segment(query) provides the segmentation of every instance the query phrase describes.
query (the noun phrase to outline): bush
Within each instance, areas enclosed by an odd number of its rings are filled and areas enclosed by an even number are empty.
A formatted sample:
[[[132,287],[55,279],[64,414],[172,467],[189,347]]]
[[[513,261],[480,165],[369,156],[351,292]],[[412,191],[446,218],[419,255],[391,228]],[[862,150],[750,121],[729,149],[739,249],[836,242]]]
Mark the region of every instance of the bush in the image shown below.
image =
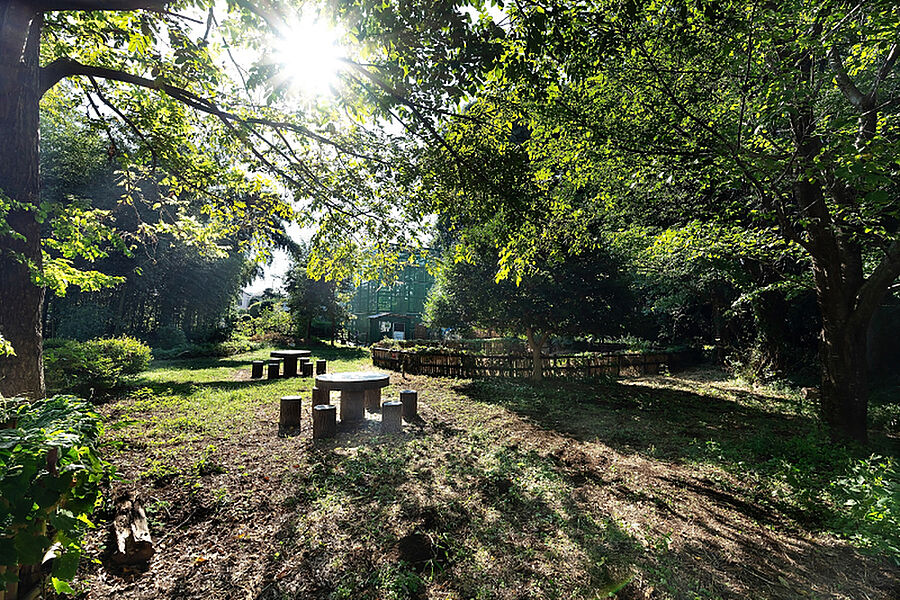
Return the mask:
[[[20,565],[40,564],[52,545],[55,556],[51,573],[53,585],[58,592],[71,591],[66,581],[74,577],[81,549],[80,541],[83,530],[91,524],[88,518],[97,503],[101,483],[108,474],[107,465],[100,460],[96,452],[96,444],[101,432],[100,418],[86,402],[73,397],[58,396],[47,400],[18,404],[12,399],[0,407],[0,423],[14,424],[14,428],[0,430],[0,565],[7,567],[0,577],[0,583],[17,580]]]
[[[894,457],[873,456],[853,462],[845,476],[834,481],[831,485],[830,493],[836,505],[842,508],[837,518],[839,531],[861,547],[874,549],[889,554],[900,565],[900,474]]]
[[[184,332],[180,328],[170,325],[159,328],[154,334],[153,339],[154,349],[158,348],[167,350],[186,345],[187,343],[187,338]]]
[[[150,348],[138,340],[128,337],[89,340],[85,342],[78,342],[71,340],[55,340],[45,345],[44,362],[48,386],[52,389],[87,394],[93,389],[96,394],[108,392],[121,386],[128,378],[141,372],[148,366],[151,358]]]
[[[266,307],[256,315],[249,313],[242,314],[236,325],[233,337],[246,338],[258,341],[270,341],[276,338],[283,338],[292,336],[294,326],[289,312],[277,307]]]

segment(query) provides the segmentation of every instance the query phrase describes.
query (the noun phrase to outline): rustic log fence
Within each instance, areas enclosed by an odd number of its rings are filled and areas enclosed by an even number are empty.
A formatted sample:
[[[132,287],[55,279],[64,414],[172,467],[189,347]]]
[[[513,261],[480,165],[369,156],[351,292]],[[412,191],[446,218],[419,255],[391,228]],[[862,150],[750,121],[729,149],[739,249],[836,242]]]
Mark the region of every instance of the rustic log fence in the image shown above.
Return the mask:
[[[482,355],[448,352],[417,352],[376,347],[372,349],[373,364],[377,367],[403,372],[408,374],[464,378],[493,377],[530,377],[533,371],[531,356],[513,355]],[[675,352],[601,354],[579,355],[551,355],[542,357],[544,377],[580,378],[604,376],[636,376],[656,374],[666,370],[674,372],[698,360],[698,353],[694,350]]]

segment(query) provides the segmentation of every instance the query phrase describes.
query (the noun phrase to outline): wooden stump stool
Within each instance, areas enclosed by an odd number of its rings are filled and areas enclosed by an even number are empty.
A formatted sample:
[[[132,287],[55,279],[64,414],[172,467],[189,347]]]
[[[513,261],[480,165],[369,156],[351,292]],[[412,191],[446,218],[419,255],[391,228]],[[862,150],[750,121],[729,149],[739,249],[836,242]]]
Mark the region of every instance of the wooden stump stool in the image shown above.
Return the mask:
[[[326,366],[327,360],[315,360],[315,374],[326,374]]]
[[[279,377],[280,361],[279,359],[273,359],[268,361],[267,378],[270,379],[275,379]]]
[[[301,407],[302,405],[301,396],[282,396],[280,402],[279,435],[283,435],[290,431],[299,429],[301,422]]]
[[[411,422],[417,418],[417,391],[413,390],[404,390],[400,392],[400,401],[402,404],[402,416],[405,421]]]
[[[313,439],[333,437],[336,435],[336,407],[332,405],[322,404],[313,407]]]
[[[401,415],[403,404],[398,401],[387,401],[382,404],[382,412],[381,433],[394,433],[402,431]]]
[[[316,387],[312,387],[312,406],[314,407],[318,405],[330,405],[330,392],[322,388]]]
[[[263,377],[263,373],[265,361],[261,360],[254,360],[251,364],[251,378],[258,379]]]
[[[381,407],[381,388],[376,389],[370,389],[365,391],[365,406],[367,411],[372,412],[378,411]]]
[[[308,361],[301,364],[302,372],[302,377],[313,377],[313,364]]]

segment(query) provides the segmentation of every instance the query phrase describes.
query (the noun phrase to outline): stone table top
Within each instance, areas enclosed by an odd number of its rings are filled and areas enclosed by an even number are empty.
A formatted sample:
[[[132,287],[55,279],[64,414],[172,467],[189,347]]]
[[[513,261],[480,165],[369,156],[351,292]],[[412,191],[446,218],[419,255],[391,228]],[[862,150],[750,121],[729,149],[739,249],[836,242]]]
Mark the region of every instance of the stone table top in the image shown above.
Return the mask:
[[[311,357],[311,350],[274,350],[270,352],[270,356],[275,358],[304,357]]]
[[[332,390],[362,391],[370,389],[377,389],[385,387],[389,385],[390,375],[386,373],[374,371],[359,371],[355,372],[342,372],[318,375],[315,377],[315,386],[325,389]]]

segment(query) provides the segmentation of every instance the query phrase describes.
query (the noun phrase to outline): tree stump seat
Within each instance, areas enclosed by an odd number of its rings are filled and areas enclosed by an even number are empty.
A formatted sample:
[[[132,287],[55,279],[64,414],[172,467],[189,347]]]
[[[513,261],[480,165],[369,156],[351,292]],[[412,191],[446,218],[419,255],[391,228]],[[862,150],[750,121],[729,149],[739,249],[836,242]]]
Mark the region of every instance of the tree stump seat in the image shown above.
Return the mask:
[[[264,369],[265,361],[261,360],[255,360],[251,362],[251,378],[255,379],[259,379],[263,377],[263,373]]]

